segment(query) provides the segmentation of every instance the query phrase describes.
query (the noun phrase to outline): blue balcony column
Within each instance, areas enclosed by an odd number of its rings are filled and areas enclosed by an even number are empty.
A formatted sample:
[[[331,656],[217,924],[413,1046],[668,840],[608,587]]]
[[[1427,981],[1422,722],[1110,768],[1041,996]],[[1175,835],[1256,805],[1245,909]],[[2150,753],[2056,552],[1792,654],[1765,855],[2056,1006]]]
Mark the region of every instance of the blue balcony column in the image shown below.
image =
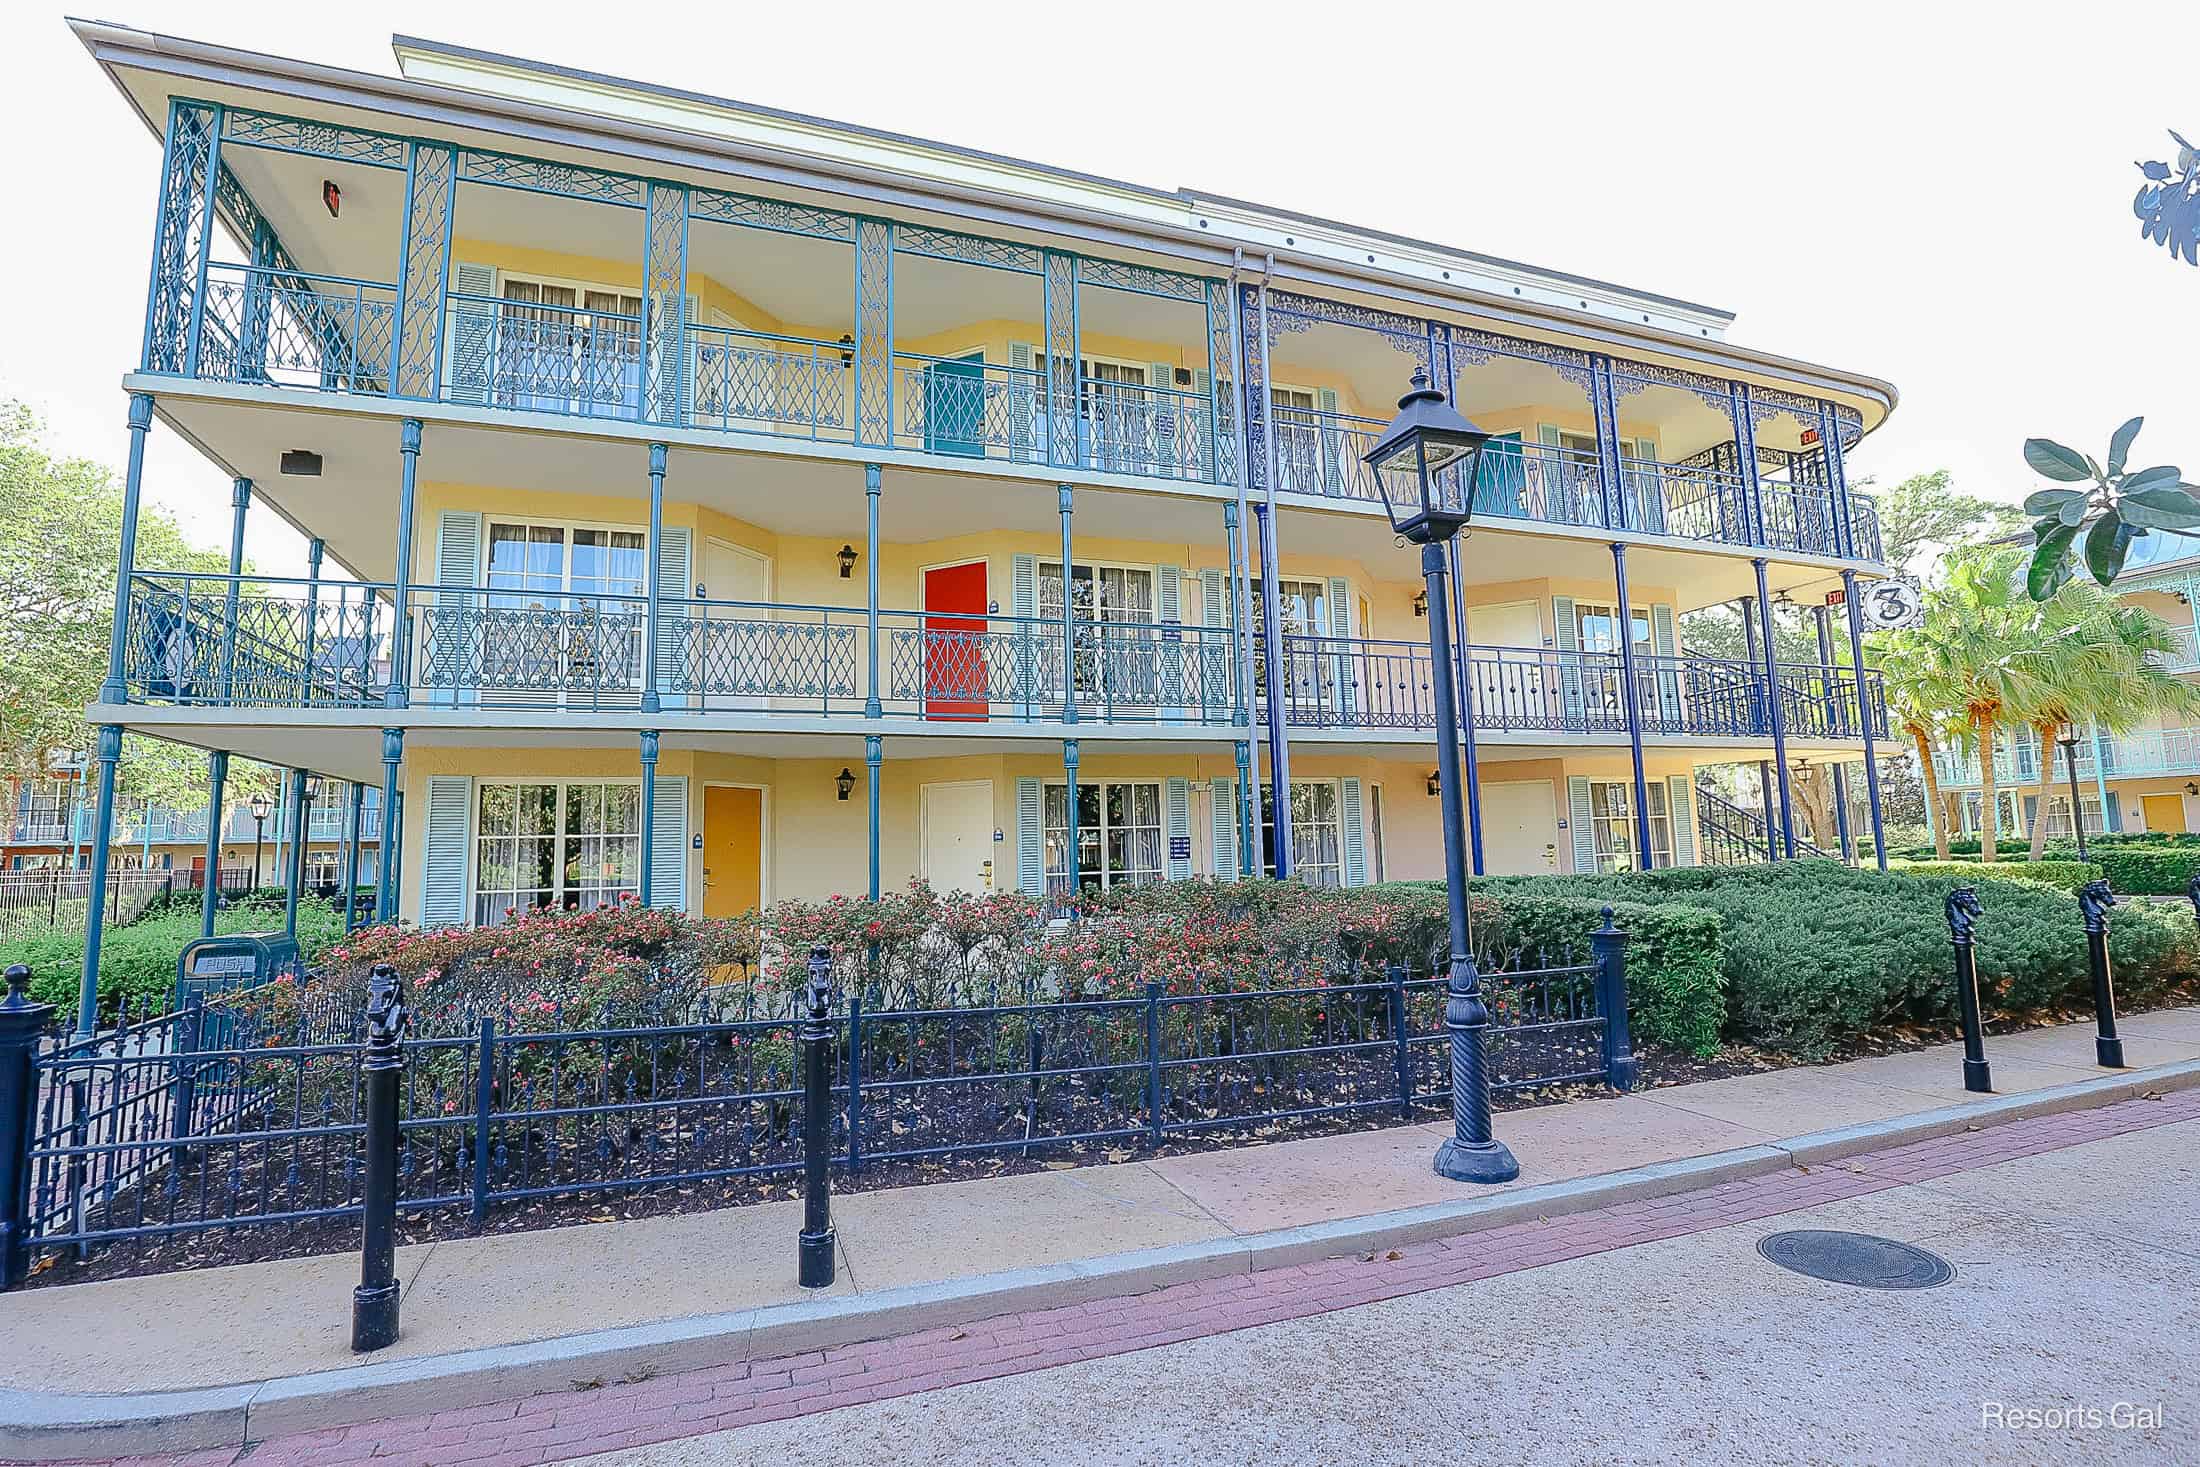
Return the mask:
[[[1846,482],[1844,457],[1840,441],[1840,424],[1834,403],[1822,399],[1818,404],[1818,427],[1829,504],[1833,519],[1834,553],[1846,558],[1855,558],[1857,554],[1852,503]]]
[[[217,107],[178,99],[169,104],[141,360],[146,371],[176,374],[196,369],[197,327],[203,315],[203,284],[215,221],[215,181],[219,172],[218,145],[221,112]]]
[[[1073,493],[1071,484],[1063,483],[1058,486],[1058,501],[1060,524],[1060,544],[1063,648],[1062,653],[1063,691],[1062,722],[1073,725],[1079,721],[1076,700],[1076,668],[1072,555],[1072,525]],[[1097,620],[1099,607],[1096,589],[1094,612]]]
[[[1599,482],[1604,505],[1606,525],[1613,528],[1629,528],[1631,519],[1625,497],[1618,426],[1618,400],[1611,357],[1601,354],[1590,354],[1589,392],[1594,420]]]
[[[106,914],[110,851],[114,830],[116,773],[122,745],[122,728],[118,725],[100,725],[97,736],[98,790],[94,825],[91,834],[90,868],[83,965],[81,971],[77,1031],[79,1038],[91,1036],[97,1025],[99,964]]]
[[[1761,546],[1768,544],[1760,475],[1756,452],[1754,410],[1747,383],[1730,383],[1729,410],[1734,431],[1739,473],[1743,491],[1743,510],[1749,543]]]
[[[1284,663],[1272,475],[1269,481],[1269,502],[1253,505],[1260,536],[1262,626],[1266,669],[1267,730],[1269,749],[1269,796],[1273,811],[1273,863],[1276,879],[1287,879],[1296,871],[1292,848],[1288,742],[1286,732],[1286,692],[1290,672]]]
[[[204,851],[204,885],[202,893],[201,937],[213,936],[219,900],[222,831],[229,757],[228,751],[217,750],[209,754],[209,792],[207,804],[207,830]]]
[[[1747,731],[1754,736],[1766,731],[1763,690],[1759,686],[1753,671],[1763,662],[1758,639],[1754,597],[1744,596],[1736,599],[1736,604],[1740,612],[1745,642],[1745,661],[1752,671],[1747,681]]]
[[[228,563],[230,580],[225,592],[225,604],[220,646],[223,702],[234,702],[235,650],[241,591],[240,583],[244,558],[244,535],[253,489],[253,480],[238,477],[232,484],[232,521]]]
[[[349,813],[348,836],[344,857],[343,894],[343,927],[347,934],[356,928],[356,894],[358,885],[362,843],[365,784],[356,780],[349,783]]]
[[[1241,567],[1240,551],[1239,512],[1235,502],[1223,505],[1223,522],[1227,564],[1225,593],[1229,599],[1223,612],[1231,628],[1231,654],[1234,680],[1238,681],[1237,696],[1232,700],[1231,721],[1236,724],[1245,720],[1250,680],[1240,675],[1240,669],[1249,663],[1245,645],[1245,627],[1238,615],[1237,592]]]
[[[304,768],[295,768],[290,771],[288,783],[287,824],[289,850],[285,873],[285,905],[284,934],[292,939],[296,936],[298,907],[306,862],[306,849],[310,828],[308,818],[308,775]]]
[[[1234,744],[1234,756],[1237,770],[1238,862],[1240,876],[1248,879],[1258,874],[1257,827],[1254,815],[1253,760],[1252,745],[1249,739],[1241,739]]]
[[[403,729],[384,728],[382,755],[384,774],[381,805],[382,821],[378,861],[375,919],[379,924],[396,920],[395,870],[401,833],[398,804],[400,769],[403,753]]]
[[[1461,567],[1461,538],[1456,536],[1445,543],[1450,562],[1450,588],[1453,607],[1453,625],[1457,630],[1453,642],[1462,751],[1461,773],[1472,875],[1481,876],[1486,871],[1479,791],[1478,763],[1473,684],[1470,677],[1471,661]]]
[[[855,223],[856,287],[854,346],[856,386],[854,401],[854,438],[859,444],[890,446],[894,442],[893,385],[894,330],[893,315],[894,227],[886,221],[859,218]]]
[[[646,908],[652,905],[653,895],[654,834],[660,735],[657,730],[645,730],[640,735],[641,800],[639,868],[637,890],[640,905]]]
[[[2107,761],[2104,737],[2099,724],[2095,721],[2090,728],[2091,741],[2094,753],[2097,796],[2101,807],[2103,833],[2117,833],[2110,824],[2110,807],[2105,775]]]
[[[303,648],[304,686],[301,690],[301,702],[310,706],[314,689],[318,636],[318,601],[325,554],[325,541],[319,537],[309,539],[307,564],[308,581]]]
[[[414,532],[418,463],[422,439],[422,425],[419,419],[407,418],[401,424],[400,446],[401,466],[400,497],[396,526],[395,569],[393,580],[391,671],[384,705],[391,708],[407,707],[409,699],[411,648],[408,590],[414,564]]]
[[[1615,602],[1620,620],[1618,639],[1620,645],[1624,711],[1629,736],[1637,849],[1640,869],[1647,870],[1654,866],[1654,849],[1648,805],[1640,706],[1640,690],[1632,635],[1631,608],[1625,544],[1615,541],[1610,544],[1614,564]],[[1681,818],[1678,812],[1669,812],[1669,820]],[[1783,769],[1783,809],[1786,801]]]
[[[1044,381],[1047,461],[1058,468],[1085,463],[1084,420],[1079,410],[1081,359],[1075,257],[1062,251],[1048,250],[1042,252],[1042,308],[1045,339],[1046,373]]]
[[[867,890],[871,900],[877,901],[881,894],[881,795],[883,752],[883,736],[872,734],[865,738],[865,758],[867,769]]]
[[[130,597],[134,576],[135,545],[141,500],[145,445],[152,418],[154,400],[149,393],[131,394],[127,421],[129,434],[115,591],[107,675],[99,693],[102,704],[127,703],[126,648]]]
[[[865,469],[867,528],[866,646],[867,650],[867,692],[864,711],[867,718],[882,717],[881,682],[880,577],[880,520],[882,485],[882,465],[866,464]],[[1063,490],[1066,552],[1067,486]],[[1065,580],[1065,606],[1067,599],[1067,588]]]
[[[392,921],[396,920],[401,903],[403,874],[402,857],[402,838],[404,830],[405,797],[401,789],[395,796],[391,810],[385,820],[384,861],[390,872],[393,914]]]
[[[1862,623],[1858,601],[1856,576],[1854,570],[1843,570],[1842,577],[1859,710],[1871,827],[1877,867],[1883,872],[1887,869],[1888,859],[1884,835],[1881,791],[1878,775],[1872,722],[1873,712],[1865,670]],[[1762,562],[1759,562],[1759,583],[1763,584]]]
[[[1829,734],[1838,734],[1843,720],[1834,678],[1835,667],[1831,637],[1829,608],[1822,603],[1812,609],[1820,662],[1826,684],[1825,709]],[[1855,853],[1849,821],[1846,763],[1834,762],[1830,767],[1835,821],[1839,852],[1845,862],[1854,861]],[[1860,691],[1859,712],[1863,712],[1862,690],[1863,680],[1861,669],[1856,669],[1855,676]]]
[[[457,181],[457,152],[451,145],[418,141],[407,144],[403,236],[396,320],[391,333],[390,394],[399,398],[433,400],[441,397],[441,361]]]
[[[1078,776],[1080,757],[1079,745],[1077,739],[1065,739],[1063,743],[1063,758],[1066,782],[1065,815],[1065,844],[1064,866],[1066,877],[1066,901],[1074,901],[1079,891],[1081,882],[1079,841]]]
[[[648,546],[645,567],[647,601],[641,711],[652,714],[661,710],[660,671],[661,650],[665,645],[662,633],[662,576],[663,496],[668,450],[664,443],[653,443],[648,450],[649,505]],[[641,880],[646,884],[648,877],[646,862]]]
[[[646,363],[641,412],[647,422],[684,423],[691,390],[688,383],[688,358],[684,345],[691,191],[678,185],[652,182],[647,185],[645,216],[645,260],[642,333]]]
[[[1780,824],[1779,842],[1788,860],[1796,857],[1792,795],[1786,752],[1785,715],[1779,687],[1773,604],[1767,584],[1767,560],[1755,557],[1752,561],[1757,585],[1757,602],[1762,622],[1763,667],[1777,782]],[[1867,759],[1870,747],[1867,739]]]

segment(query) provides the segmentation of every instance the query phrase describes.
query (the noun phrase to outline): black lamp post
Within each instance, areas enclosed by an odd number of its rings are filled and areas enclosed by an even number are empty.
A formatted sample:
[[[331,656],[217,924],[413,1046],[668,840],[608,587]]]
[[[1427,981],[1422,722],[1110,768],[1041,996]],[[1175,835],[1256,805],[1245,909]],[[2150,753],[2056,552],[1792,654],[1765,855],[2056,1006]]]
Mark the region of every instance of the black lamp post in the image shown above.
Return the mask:
[[[1484,1043],[1489,1020],[1471,950],[1466,850],[1444,547],[1470,519],[1480,459],[1489,436],[1460,415],[1417,369],[1396,416],[1364,459],[1373,471],[1393,530],[1406,541],[1420,545],[1432,662],[1431,670],[1451,945],[1445,1018],[1451,1041],[1454,1135],[1442,1145],[1433,1163],[1437,1174],[1455,1180],[1502,1184],[1519,1176],[1518,1160],[1492,1133],[1490,1096]]]
[[[2069,794],[2069,804],[2079,859],[2082,863],[2088,859],[2087,848],[2081,809],[2076,763],[2076,752],[2079,740],[2075,726],[2067,723],[2061,727],[2057,741],[2064,753]]]
[[[262,847],[264,838],[264,824],[270,812],[270,803],[264,794],[253,796],[248,804],[255,823],[255,848],[252,889],[258,890],[261,880]]]

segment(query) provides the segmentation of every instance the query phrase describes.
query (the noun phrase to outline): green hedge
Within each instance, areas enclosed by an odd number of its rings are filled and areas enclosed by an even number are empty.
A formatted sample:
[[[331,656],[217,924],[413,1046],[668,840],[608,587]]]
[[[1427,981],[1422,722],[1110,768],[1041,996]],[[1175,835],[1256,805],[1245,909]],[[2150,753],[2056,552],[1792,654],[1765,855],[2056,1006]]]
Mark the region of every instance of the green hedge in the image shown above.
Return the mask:
[[[176,904],[106,933],[101,946],[100,995],[102,1014],[112,1017],[126,999],[132,1006],[150,1000],[164,1007],[172,994],[182,947],[200,935],[201,915],[197,902]],[[32,997],[56,1004],[69,1014],[75,1013],[84,952],[82,926],[67,924],[24,930],[0,942],[0,967],[24,962],[32,968]],[[215,919],[217,933],[281,930],[284,904],[278,892],[271,901],[265,893],[224,906]],[[314,963],[342,934],[342,919],[334,907],[318,899],[300,901],[298,936],[304,961]]]
[[[1590,898],[1680,904],[1716,912],[1722,919],[1720,953],[1729,1037],[1816,1058],[1888,1022],[1946,1022],[1955,1015],[1951,957],[1942,904],[1949,890],[1976,879],[1970,867],[1957,876],[1858,871],[1828,860],[1764,866],[1691,868],[1613,875],[1489,879],[1477,885],[1494,893],[1536,887]],[[2033,1011],[2076,1004],[2090,991],[2080,917],[2067,892],[2036,881],[2013,879],[1983,889],[1977,948],[1982,988],[1990,1006],[2000,1012]],[[2111,925],[2111,952],[2122,994],[2139,1001],[2193,972],[2196,947],[2191,917],[2183,911],[2136,907],[2117,911]]]
[[[2046,860],[1987,864],[1952,859],[1945,862],[1926,860],[1890,860],[1890,870],[1908,876],[1947,877],[1959,882],[1983,879],[2003,881],[2025,881],[2052,886],[2073,894],[2086,882],[2103,877],[2105,873],[2102,863],[2071,860]]]
[[[2120,895],[2184,896],[2189,880],[2200,868],[2200,836],[2170,836],[2088,837],[2088,856]],[[2049,841],[2044,848],[2042,863],[2032,863],[2023,845],[1998,847],[1996,865],[2006,864],[2021,870],[2045,865],[2076,864],[2076,847],[2068,841]],[[1951,848],[1951,866],[1959,862],[1974,870],[1980,854],[1976,840]],[[1936,865],[1929,847],[1915,858]],[[2035,878],[2060,884],[2061,876]]]

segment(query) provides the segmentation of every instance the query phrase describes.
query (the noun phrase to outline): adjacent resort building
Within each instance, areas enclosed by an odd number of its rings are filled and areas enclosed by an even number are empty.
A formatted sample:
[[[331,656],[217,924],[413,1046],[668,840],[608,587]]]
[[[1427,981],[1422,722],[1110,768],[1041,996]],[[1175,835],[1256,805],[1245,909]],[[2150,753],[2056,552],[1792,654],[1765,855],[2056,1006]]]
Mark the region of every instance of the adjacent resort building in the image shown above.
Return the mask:
[[[1887,737],[1876,677],[1853,673],[1851,620],[1822,609],[1885,569],[1871,505],[1849,490],[1843,458],[1893,407],[1888,383],[1730,343],[1725,311],[1201,192],[1151,188],[741,103],[401,37],[387,77],[80,21],[75,30],[161,151],[143,336],[127,372],[132,504],[155,418],[235,478],[237,518],[276,514],[310,540],[312,575],[294,580],[180,573],[122,556],[111,678],[95,708],[103,790],[124,729],[208,750],[252,758],[315,777],[329,806],[381,789],[383,911],[429,925],[634,897],[704,915],[906,882],[1035,893],[1258,872],[1347,885],[1442,874],[1433,716],[1418,556],[1393,537],[1364,454],[1418,371],[1491,434],[1454,580],[1475,863],[1492,874],[1582,871],[1796,855],[1787,771],[1802,758],[1862,779],[1877,811],[1873,740]],[[1695,656],[1681,633],[1687,612],[1735,602],[1750,612],[1750,656]],[[1818,608],[1819,660],[1781,664],[1761,628],[1770,603]],[[1774,771],[1770,821],[1699,791],[1699,772],[1726,764]]]
[[[2072,730],[2074,747],[2054,749],[2044,780],[2053,787],[2042,815],[2042,753],[2036,733],[2011,729],[1999,743],[1995,763],[1999,831],[2003,838],[2029,838],[2034,820],[2045,819],[2049,837],[2072,835],[2065,793],[2073,764],[2079,785],[2079,806],[2086,833],[2200,833],[2200,729],[2188,725],[2188,715],[2152,715],[2139,727],[2119,734],[2094,727]],[[2200,535],[2159,531],[2136,543],[2113,588],[2120,596],[2154,614],[2171,628],[2179,646],[2167,658],[2169,670],[2186,676],[2200,671]],[[1953,797],[1960,816],[1952,831],[1975,836],[1981,829],[1982,783],[1977,755],[1943,751],[1936,757],[1944,798]]]

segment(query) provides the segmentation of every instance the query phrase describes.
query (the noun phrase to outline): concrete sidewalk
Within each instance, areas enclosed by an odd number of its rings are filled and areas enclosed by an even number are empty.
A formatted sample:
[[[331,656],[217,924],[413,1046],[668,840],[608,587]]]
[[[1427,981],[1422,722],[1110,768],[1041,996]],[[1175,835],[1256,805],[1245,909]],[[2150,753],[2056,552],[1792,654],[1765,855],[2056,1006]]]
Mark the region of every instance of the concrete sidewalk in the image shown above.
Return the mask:
[[[1998,1098],[1966,1095],[1955,1045],[1830,1066],[1796,1068],[1502,1114],[1498,1124],[1524,1165],[1518,1183],[1470,1193],[1433,1175],[1429,1161],[1448,1126],[1415,1125],[1136,1162],[848,1195],[835,1200],[844,1264],[836,1287],[820,1297],[792,1283],[798,1202],[445,1242],[402,1250],[404,1338],[363,1365],[347,1349],[354,1253],[28,1291],[0,1297],[0,1429],[0,1451],[52,1453],[50,1437],[76,1414],[109,1420],[81,1439],[85,1452],[215,1444],[249,1406],[252,1438],[392,1412],[428,1389],[480,1396],[488,1377],[506,1394],[693,1363],[865,1338],[1056,1301],[1133,1292],[1182,1278],[1352,1251],[1360,1235],[1431,1236],[1712,1183],[2018,1115],[2105,1103],[2145,1089],[2200,1081],[2200,1007],[2133,1016],[2122,1024],[2130,1072],[2095,1068],[2091,1025],[2068,1025],[1990,1041]],[[566,1337],[611,1337],[624,1327],[660,1348],[591,1351]],[[144,1392],[191,1392],[164,1407]],[[113,1395],[113,1413],[85,1399]],[[125,1415],[144,1429],[117,1434]]]

